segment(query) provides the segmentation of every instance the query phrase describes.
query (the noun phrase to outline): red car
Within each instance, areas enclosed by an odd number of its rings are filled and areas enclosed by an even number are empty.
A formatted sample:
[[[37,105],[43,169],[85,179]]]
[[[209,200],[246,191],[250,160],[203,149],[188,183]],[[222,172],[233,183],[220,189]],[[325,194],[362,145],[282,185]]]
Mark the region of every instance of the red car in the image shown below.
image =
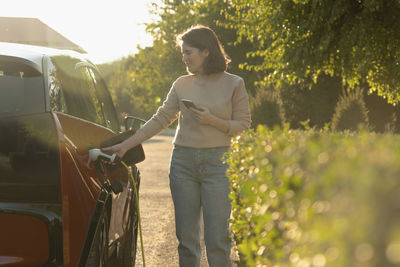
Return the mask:
[[[125,167],[108,167],[101,163],[96,165],[89,160],[88,149],[100,147],[101,143],[120,133],[122,128],[108,90],[96,66],[81,54],[71,51],[61,50],[25,45],[0,43],[0,266],[133,266],[136,258],[137,230],[138,220],[133,183]],[[138,187],[140,180],[139,171],[133,163],[130,167]]]

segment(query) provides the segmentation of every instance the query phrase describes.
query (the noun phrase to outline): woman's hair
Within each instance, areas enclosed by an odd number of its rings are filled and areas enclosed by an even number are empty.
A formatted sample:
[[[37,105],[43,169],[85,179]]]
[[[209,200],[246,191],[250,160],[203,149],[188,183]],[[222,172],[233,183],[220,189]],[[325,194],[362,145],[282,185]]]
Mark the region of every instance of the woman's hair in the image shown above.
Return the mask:
[[[197,48],[202,52],[206,48],[209,52],[209,56],[205,59],[203,67],[205,73],[210,74],[225,71],[227,68],[230,61],[221,44],[217,36],[214,31],[210,28],[202,25],[197,25],[190,28],[177,36],[176,41],[177,46],[182,47],[183,42],[189,46]]]

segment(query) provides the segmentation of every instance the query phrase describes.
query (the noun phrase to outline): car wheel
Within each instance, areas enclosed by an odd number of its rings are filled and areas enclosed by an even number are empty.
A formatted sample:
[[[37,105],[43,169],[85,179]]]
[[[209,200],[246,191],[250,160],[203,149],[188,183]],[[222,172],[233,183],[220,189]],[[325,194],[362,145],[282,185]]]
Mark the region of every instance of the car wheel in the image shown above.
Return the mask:
[[[127,232],[127,238],[122,250],[122,259],[121,257],[122,266],[127,267],[131,267],[135,266],[136,255],[137,247],[138,222],[137,212],[136,209],[135,209],[131,211],[129,222],[129,229]]]
[[[100,218],[99,224],[90,250],[86,266],[100,267],[107,266],[108,260],[108,235],[109,223],[108,216],[105,212]]]

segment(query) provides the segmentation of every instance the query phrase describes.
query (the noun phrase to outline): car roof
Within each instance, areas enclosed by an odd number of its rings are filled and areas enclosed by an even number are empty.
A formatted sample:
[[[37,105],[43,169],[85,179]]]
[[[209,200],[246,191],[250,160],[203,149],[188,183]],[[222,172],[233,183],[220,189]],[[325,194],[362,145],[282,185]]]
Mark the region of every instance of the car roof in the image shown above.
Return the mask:
[[[39,46],[23,44],[14,43],[0,42],[0,56],[5,56],[23,58],[21,59],[27,60],[35,64],[38,70],[42,70],[42,60],[43,56],[48,55],[46,56],[66,55],[80,59],[86,61],[87,57],[83,54],[70,50],[57,49]]]

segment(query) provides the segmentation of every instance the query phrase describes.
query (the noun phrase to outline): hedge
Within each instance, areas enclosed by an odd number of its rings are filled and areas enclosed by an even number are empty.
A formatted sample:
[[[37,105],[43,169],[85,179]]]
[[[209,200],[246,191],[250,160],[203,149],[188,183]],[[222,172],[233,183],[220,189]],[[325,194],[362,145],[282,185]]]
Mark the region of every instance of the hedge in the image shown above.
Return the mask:
[[[226,160],[230,165],[228,173],[232,186],[232,212],[231,227],[240,255],[240,266],[297,266],[301,267],[322,266],[400,266],[400,137],[396,135],[370,133],[366,131],[337,133],[313,129],[295,130],[276,128],[272,130],[260,125],[256,131],[251,131],[235,139]]]

